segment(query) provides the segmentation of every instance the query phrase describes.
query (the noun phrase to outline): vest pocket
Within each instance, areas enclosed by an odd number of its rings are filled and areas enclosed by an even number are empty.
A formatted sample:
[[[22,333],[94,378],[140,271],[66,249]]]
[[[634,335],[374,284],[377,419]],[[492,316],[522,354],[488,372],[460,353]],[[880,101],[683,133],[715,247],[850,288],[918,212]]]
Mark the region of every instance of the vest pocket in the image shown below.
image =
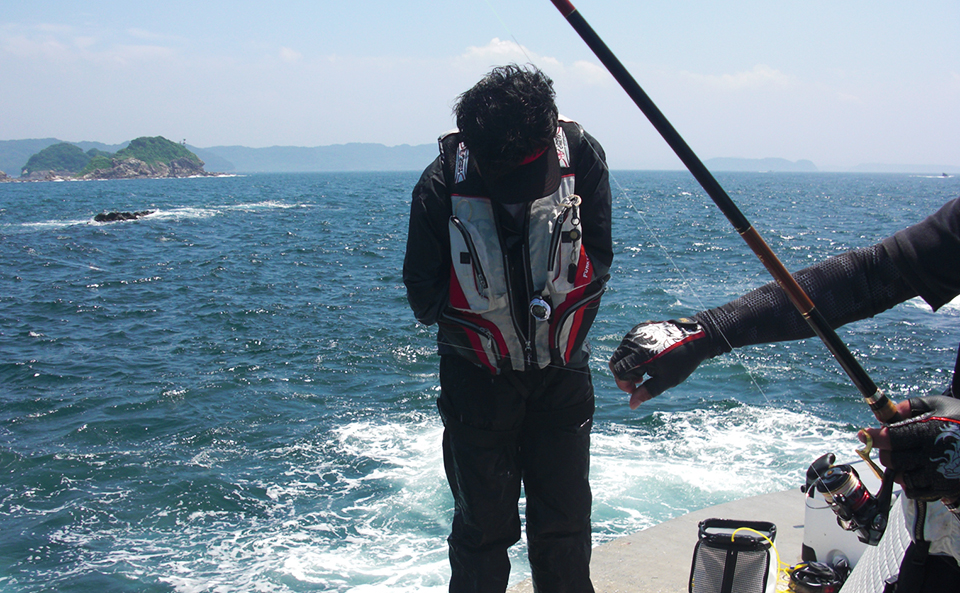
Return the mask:
[[[499,373],[499,366],[507,347],[503,337],[497,328],[482,318],[471,319],[467,314],[451,311],[442,314],[438,322],[444,338],[460,355],[474,363],[484,367],[494,374]]]
[[[569,362],[573,354],[579,351],[598,312],[600,302],[608,275],[563,296],[562,302],[555,306],[556,318],[550,329],[549,344],[552,358],[559,360],[564,364]]]
[[[487,260],[479,250],[471,235],[465,223],[455,216],[451,216],[449,224],[449,230],[453,275],[452,281],[456,281],[458,287],[451,287],[451,305],[459,309],[480,312],[490,309],[491,291],[489,278],[483,267],[483,262]]]

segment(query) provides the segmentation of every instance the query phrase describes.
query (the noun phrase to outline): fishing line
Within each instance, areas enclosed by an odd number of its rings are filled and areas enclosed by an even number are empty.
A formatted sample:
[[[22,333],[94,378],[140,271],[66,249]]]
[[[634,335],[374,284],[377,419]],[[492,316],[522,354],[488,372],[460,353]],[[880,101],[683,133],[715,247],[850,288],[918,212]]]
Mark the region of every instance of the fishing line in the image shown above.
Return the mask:
[[[594,53],[685,165],[780,286],[793,305],[831,353],[857,388],[879,422],[887,423],[900,419],[896,406],[876,385],[834,330],[830,323],[808,296],[682,137],[609,48],[568,0],[551,0],[555,7]]]
[[[528,63],[533,63],[533,60],[527,52],[524,46],[519,42],[497,10],[493,6],[489,0],[485,0],[485,3],[493,13],[504,29],[527,59]]]
[[[642,211],[635,203],[613,173],[609,171],[609,176],[616,186],[621,195],[626,197],[628,204],[636,213],[646,229],[648,234],[653,238],[663,255],[672,267],[684,286],[690,291],[700,310],[704,310],[708,308],[693,285],[688,279],[669,251],[659,239],[657,232],[651,227]],[[729,339],[719,328],[718,332],[729,349],[729,354],[733,355],[737,362],[746,372],[750,381],[768,404],[772,402],[759,383],[754,371],[747,363],[744,355],[738,349],[734,349]]]
[[[70,267],[77,267],[82,269],[86,269],[103,272],[107,271],[91,264],[85,264],[77,262],[70,262],[62,259],[56,258],[41,254],[31,247],[24,246],[27,252],[27,254],[45,261],[59,264]]]
[[[630,96],[681,159],[693,175],[772,275],[802,316],[842,366],[881,422],[893,421],[898,418],[895,406],[875,385],[794,279],[693,152],[600,39],[567,0],[551,0]],[[675,272],[694,297],[702,310],[707,309],[700,296],[686,277],[619,179],[608,169],[608,177],[616,187],[620,197],[626,200]],[[769,405],[770,399],[759,384],[754,373],[737,350],[733,348],[728,337],[721,333],[721,337],[727,344],[759,393]],[[534,61],[491,4],[485,1],[530,64]],[[589,368],[585,371],[571,368],[567,371],[589,374]],[[778,569],[783,564],[777,556]],[[550,362],[547,367],[560,367]],[[598,151],[589,142],[591,150]]]
[[[616,175],[608,167],[608,177],[617,189],[619,198],[624,198],[631,208],[637,215],[649,235],[656,244],[685,287],[689,290],[699,306],[700,310],[706,310],[707,308],[699,294],[685,275],[668,250],[659,239],[659,235],[648,222],[642,211],[635,203]],[[744,357],[740,352],[733,348],[728,337],[721,332],[721,337],[730,349],[737,361],[746,372],[751,382],[767,403],[770,403],[770,399],[760,385],[754,372],[746,362]],[[503,28],[530,64],[536,65],[536,61],[528,53],[525,46],[519,42],[516,36],[496,9],[489,0],[485,0],[485,3],[493,13]],[[591,143],[586,143],[601,161],[606,162]],[[605,364],[601,368],[609,370]]]

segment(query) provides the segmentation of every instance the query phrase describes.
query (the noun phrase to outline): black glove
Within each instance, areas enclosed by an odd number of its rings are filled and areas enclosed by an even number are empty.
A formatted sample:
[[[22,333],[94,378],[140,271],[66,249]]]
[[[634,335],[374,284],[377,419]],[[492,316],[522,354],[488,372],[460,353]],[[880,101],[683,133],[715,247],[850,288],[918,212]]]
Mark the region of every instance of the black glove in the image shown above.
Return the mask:
[[[909,399],[911,412],[914,416],[907,420],[888,425],[891,446],[889,467],[900,473],[906,496],[911,499],[930,501],[945,498],[954,498],[960,495],[960,400],[942,395]]]
[[[702,361],[714,355],[715,349],[711,348],[705,332],[697,321],[686,318],[675,320],[641,323],[628,332],[611,358],[610,366],[617,380],[640,382],[645,374],[651,377],[644,385],[652,397],[683,382]]]

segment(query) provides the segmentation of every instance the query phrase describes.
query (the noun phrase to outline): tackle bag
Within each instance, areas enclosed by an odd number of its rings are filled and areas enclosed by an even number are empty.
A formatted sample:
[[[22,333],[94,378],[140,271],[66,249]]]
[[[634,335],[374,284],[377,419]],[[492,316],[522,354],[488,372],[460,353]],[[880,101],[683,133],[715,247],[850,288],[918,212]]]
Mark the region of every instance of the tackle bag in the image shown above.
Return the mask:
[[[689,583],[689,593],[773,593],[777,585],[778,566],[776,560],[771,558],[771,546],[776,534],[776,526],[771,522],[749,521],[711,518],[699,522],[699,537],[694,551]]]

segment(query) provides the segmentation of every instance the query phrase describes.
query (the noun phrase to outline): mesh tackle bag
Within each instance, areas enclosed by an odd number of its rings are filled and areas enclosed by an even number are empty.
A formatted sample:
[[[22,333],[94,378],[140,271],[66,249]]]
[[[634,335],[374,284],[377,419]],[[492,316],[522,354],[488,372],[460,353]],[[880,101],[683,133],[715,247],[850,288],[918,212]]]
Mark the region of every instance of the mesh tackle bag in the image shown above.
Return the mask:
[[[689,593],[769,593],[776,590],[778,564],[771,559],[771,546],[776,534],[776,526],[769,522],[732,520],[712,518],[699,522],[699,538],[694,551],[689,584]]]

